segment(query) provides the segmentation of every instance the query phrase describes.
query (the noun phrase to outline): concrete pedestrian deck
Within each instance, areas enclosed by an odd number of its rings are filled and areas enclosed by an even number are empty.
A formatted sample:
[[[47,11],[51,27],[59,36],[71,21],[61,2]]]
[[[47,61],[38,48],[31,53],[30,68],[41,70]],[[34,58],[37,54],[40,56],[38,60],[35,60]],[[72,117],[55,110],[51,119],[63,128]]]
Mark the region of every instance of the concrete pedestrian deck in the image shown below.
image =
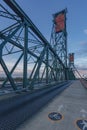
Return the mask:
[[[59,95],[57,96],[52,100],[42,109],[34,116],[19,127],[18,130],[87,130],[87,122],[85,120],[87,119],[87,89],[83,87],[80,81],[78,80],[76,81],[74,81],[73,84],[72,84]],[[61,114],[62,114],[63,118],[59,121],[52,121],[52,120],[48,118],[48,114],[52,112],[57,112]],[[79,120],[85,121],[85,123],[85,125],[84,122],[81,122],[81,128],[75,123]]]

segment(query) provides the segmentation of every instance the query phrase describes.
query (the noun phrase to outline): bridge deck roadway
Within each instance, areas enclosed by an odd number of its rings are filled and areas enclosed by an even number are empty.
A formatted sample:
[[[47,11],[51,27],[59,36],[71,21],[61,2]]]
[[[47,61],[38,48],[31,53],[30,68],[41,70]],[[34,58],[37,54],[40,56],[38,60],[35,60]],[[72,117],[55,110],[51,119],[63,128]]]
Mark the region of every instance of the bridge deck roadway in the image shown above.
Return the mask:
[[[84,121],[87,119],[87,89],[83,87],[79,80],[75,81],[74,80],[73,84],[72,84],[59,95],[55,98],[42,109],[34,116],[19,127],[18,130],[87,130],[87,123],[86,121],[84,125]],[[57,112],[61,114],[63,118],[59,121],[52,121],[52,120],[48,118],[48,114],[52,112]],[[79,121],[80,119],[80,122],[77,126],[77,121]],[[83,124],[81,124],[82,122]]]

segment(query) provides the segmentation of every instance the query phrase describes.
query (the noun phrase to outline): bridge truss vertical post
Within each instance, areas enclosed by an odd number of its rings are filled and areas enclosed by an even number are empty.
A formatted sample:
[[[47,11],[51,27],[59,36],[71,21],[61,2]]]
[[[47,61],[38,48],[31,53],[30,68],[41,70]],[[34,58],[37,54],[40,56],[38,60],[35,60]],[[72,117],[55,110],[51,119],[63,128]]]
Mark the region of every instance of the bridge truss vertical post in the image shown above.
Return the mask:
[[[23,63],[24,61],[23,66],[23,88],[26,88],[27,86],[27,64],[28,52],[27,54],[28,46],[28,27],[25,22],[24,28],[25,26],[24,35],[24,59]]]
[[[48,75],[49,76],[48,72],[49,74],[49,50],[47,45],[46,56],[46,83],[48,84],[49,79]]]

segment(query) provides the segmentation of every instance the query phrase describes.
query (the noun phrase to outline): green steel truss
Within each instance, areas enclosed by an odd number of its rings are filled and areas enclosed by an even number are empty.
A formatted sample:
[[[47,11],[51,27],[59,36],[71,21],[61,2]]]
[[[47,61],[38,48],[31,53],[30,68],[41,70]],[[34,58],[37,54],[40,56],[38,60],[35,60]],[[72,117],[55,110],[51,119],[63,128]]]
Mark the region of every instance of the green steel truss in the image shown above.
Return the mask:
[[[0,25],[0,69],[3,73],[2,74],[2,78],[4,72],[4,75],[5,79],[1,85],[2,88],[5,87],[10,84],[11,87],[15,90],[22,89],[20,90],[26,89],[30,89],[39,88],[63,81],[67,79],[67,73],[66,69],[67,65],[67,46],[66,41],[67,43],[66,31],[62,32],[61,34],[57,34],[55,37],[54,38],[55,33],[53,32],[52,31],[51,39],[51,43],[49,43],[38,29],[31,20],[19,6],[14,0],[3,0],[3,2],[7,5],[1,5],[0,3],[0,17],[3,23],[3,20],[7,20],[6,25],[1,26],[1,22]],[[18,80],[14,80],[18,77],[18,78],[21,77],[22,78]],[[56,46],[58,50],[56,52],[55,50],[55,46]],[[5,6],[6,6],[10,7],[8,9],[8,11]],[[58,43],[55,40],[56,36],[57,38]],[[53,43],[53,40],[56,42]]]

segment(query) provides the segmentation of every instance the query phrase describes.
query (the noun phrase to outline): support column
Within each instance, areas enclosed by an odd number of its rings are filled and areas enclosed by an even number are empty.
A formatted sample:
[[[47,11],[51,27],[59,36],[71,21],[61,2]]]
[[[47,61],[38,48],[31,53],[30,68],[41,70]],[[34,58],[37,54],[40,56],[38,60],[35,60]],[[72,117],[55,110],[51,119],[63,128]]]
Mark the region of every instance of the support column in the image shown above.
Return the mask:
[[[66,66],[65,71],[65,80],[68,80],[68,75],[67,62],[67,36],[66,23],[66,14],[67,10],[66,8],[65,17],[65,29],[64,33],[65,39],[65,48],[66,52],[65,59],[65,68]]]
[[[48,85],[48,66],[49,62],[48,64],[49,54],[49,50],[47,46],[46,53],[46,82]]]
[[[23,88],[26,88],[27,86],[27,57],[28,53],[27,55],[28,45],[28,27],[25,23],[25,30],[24,34],[25,32],[24,37],[24,59],[23,63],[24,61],[23,66]]]
[[[2,45],[0,45],[0,62],[1,64],[2,54]]]
[[[13,87],[14,90],[17,90],[17,88],[12,77],[11,76],[8,69],[3,60],[2,58],[1,61],[2,62],[0,62],[3,69],[4,70],[7,77],[10,82],[12,87]]]
[[[23,55],[23,53],[22,53],[17,61],[10,72],[9,72],[11,76],[14,71],[16,67],[21,59]],[[6,78],[2,85],[3,88],[4,86],[8,80],[8,78]]]
[[[35,87],[33,86],[36,80],[37,75],[38,77],[38,72],[40,69],[42,62],[43,61],[46,49],[46,45],[41,53],[38,61],[38,65],[34,75],[30,85],[30,87],[31,90]]]

